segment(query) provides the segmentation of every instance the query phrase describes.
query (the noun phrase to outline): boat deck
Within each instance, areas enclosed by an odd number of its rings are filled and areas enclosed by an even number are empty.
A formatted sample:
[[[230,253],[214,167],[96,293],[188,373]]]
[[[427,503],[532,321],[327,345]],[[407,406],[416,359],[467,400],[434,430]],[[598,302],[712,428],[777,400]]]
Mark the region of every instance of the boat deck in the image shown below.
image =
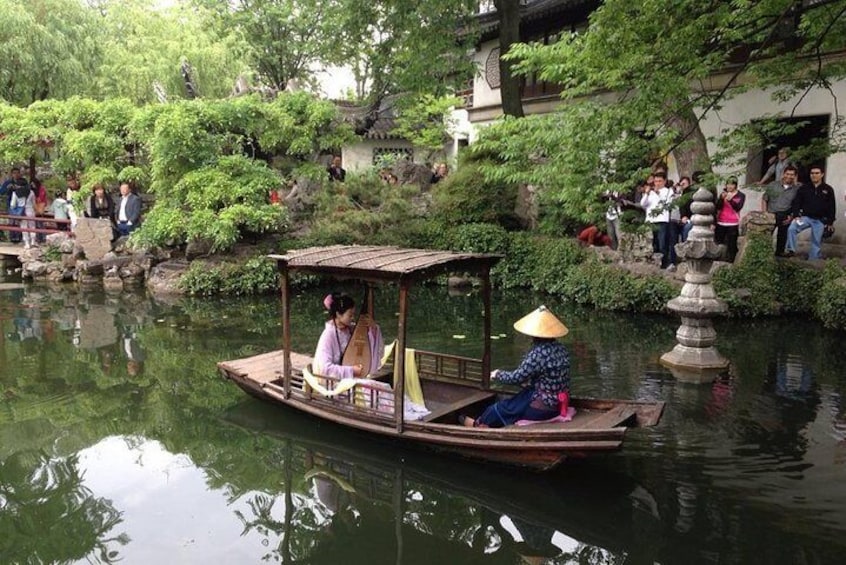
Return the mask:
[[[262,385],[282,378],[284,350],[276,350],[270,352],[245,358],[222,362],[218,364],[221,369],[248,379]],[[292,352],[291,357],[291,362],[294,372],[301,373],[303,368],[312,361],[312,357]]]
[[[496,393],[467,387],[460,387],[440,382],[421,380],[426,406],[432,412],[422,420],[428,422],[437,421],[443,417],[453,415],[456,411],[479,404],[487,404],[496,397]],[[221,370],[236,375],[253,382],[260,387],[268,383],[272,383],[281,386],[283,359],[283,350],[274,351],[245,358],[222,362],[218,364]],[[312,362],[312,356],[291,352],[292,371],[294,375],[295,388],[302,388],[302,369]],[[375,380],[387,382],[391,381],[392,367],[387,365],[374,376]]]

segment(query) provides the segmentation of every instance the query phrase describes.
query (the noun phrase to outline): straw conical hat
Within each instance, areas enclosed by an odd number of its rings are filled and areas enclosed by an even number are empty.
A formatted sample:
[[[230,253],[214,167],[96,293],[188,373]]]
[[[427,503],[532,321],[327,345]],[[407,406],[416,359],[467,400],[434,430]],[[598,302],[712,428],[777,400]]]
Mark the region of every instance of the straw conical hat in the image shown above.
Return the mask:
[[[544,338],[559,338],[565,336],[569,331],[567,327],[553,314],[543,305],[514,323],[514,329],[522,333],[533,337]]]

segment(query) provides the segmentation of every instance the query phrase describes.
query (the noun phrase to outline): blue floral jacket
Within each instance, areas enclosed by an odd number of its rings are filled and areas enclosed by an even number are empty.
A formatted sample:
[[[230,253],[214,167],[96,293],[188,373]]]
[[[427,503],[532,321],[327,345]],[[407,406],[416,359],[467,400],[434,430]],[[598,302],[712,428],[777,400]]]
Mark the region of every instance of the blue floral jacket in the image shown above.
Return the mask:
[[[536,341],[527,353],[518,368],[513,371],[498,371],[496,378],[499,382],[510,384],[523,384],[534,388],[532,400],[541,399],[545,406],[553,410],[559,408],[558,393],[569,390],[570,381],[569,372],[570,364],[569,355],[564,345],[557,341]]]

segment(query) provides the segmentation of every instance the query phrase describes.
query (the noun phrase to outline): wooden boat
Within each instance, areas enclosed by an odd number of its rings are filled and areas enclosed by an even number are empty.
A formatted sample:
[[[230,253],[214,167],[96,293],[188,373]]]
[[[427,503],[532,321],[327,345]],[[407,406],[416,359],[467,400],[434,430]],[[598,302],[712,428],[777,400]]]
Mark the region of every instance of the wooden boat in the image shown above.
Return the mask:
[[[628,426],[650,426],[658,423],[665,403],[661,402],[576,398],[570,400],[577,413],[571,421],[492,429],[463,427],[456,422],[459,412],[475,416],[500,394],[509,390],[490,383],[491,335],[490,270],[501,257],[495,255],[371,246],[334,246],[308,248],[270,256],[278,262],[283,305],[283,349],[241,359],[217,363],[222,374],[250,394],[347,427],[477,459],[544,470],[554,467],[566,458],[620,449]],[[290,296],[290,273],[303,272],[359,280],[366,284],[372,306],[373,284],[393,283],[399,287],[399,314],[395,362],[345,393],[332,396],[319,395],[302,375],[311,360],[309,356],[291,351]],[[409,290],[416,282],[452,272],[469,272],[481,278],[484,307],[482,359],[418,350],[413,355],[429,414],[420,420],[404,420],[405,360]],[[339,384],[337,379],[320,376],[320,385],[329,390]]]

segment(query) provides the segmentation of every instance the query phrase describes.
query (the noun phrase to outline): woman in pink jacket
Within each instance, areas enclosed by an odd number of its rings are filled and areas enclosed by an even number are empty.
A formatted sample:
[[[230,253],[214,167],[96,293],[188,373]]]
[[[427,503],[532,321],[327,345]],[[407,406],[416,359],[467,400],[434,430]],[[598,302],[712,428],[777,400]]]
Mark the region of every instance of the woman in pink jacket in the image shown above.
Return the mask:
[[[717,206],[717,224],[715,228],[714,237],[716,243],[727,245],[727,261],[733,262],[738,250],[737,243],[739,232],[740,212],[745,202],[745,194],[739,191],[736,177],[730,177],[718,199]]]

